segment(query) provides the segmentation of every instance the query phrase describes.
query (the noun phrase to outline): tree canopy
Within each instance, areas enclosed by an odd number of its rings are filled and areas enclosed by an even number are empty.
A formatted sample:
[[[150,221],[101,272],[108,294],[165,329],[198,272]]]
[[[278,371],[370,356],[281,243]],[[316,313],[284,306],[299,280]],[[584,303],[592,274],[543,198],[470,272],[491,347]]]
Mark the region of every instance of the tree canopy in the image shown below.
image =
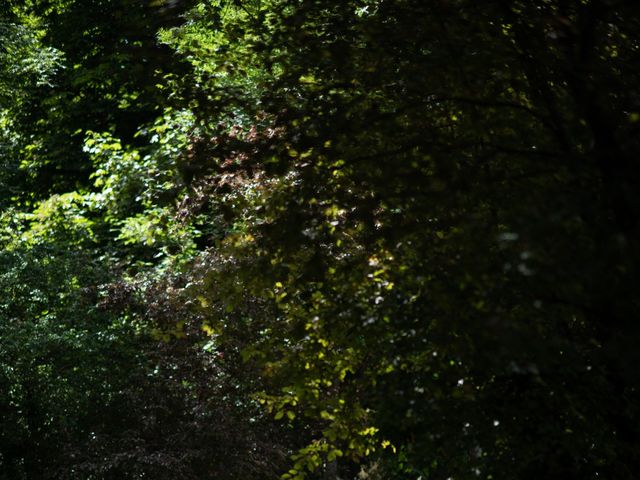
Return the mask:
[[[425,479],[636,478],[640,437],[639,409],[640,269],[640,168],[640,8],[626,0],[487,0],[204,0],[200,1],[33,0],[0,5],[0,284],[4,293],[0,306],[0,479],[192,478],[197,479]]]

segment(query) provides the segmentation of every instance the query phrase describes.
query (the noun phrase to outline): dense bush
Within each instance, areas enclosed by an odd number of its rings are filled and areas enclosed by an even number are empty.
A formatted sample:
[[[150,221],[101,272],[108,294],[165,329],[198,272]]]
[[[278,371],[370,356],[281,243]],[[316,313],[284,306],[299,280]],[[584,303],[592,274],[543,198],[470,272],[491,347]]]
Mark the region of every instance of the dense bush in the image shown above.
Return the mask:
[[[639,437],[637,364],[639,247],[638,126],[640,121],[638,9],[633,2],[600,0],[544,2],[376,0],[341,1],[287,0],[127,2],[116,0],[9,3],[1,9],[0,36],[7,46],[0,54],[0,188],[3,298],[0,311],[3,419],[0,464],[5,478],[319,478],[634,478]]]

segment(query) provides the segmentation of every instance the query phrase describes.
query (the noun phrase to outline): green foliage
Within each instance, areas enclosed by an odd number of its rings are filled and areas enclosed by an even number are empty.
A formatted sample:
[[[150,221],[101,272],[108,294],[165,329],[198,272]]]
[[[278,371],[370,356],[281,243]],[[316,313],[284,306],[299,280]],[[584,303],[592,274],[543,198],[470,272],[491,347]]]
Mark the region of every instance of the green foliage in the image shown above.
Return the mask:
[[[96,242],[93,230],[94,222],[90,219],[93,206],[92,196],[85,196],[73,191],[62,195],[54,195],[47,199],[38,203],[31,213],[25,214],[22,217],[29,226],[20,237],[16,239],[14,243],[27,244],[37,244],[45,246],[52,243],[71,247],[86,246]]]
[[[29,87],[33,88],[47,85],[50,86],[52,77],[63,64],[63,55],[61,51],[41,43],[42,30],[36,30],[30,25],[24,25],[17,23],[10,23],[0,18],[0,38],[3,44],[3,48],[0,54],[0,98],[5,109],[10,105],[9,98],[13,103],[20,98]],[[34,23],[34,19],[26,17],[24,21]]]
[[[640,201],[638,194],[639,46],[637,9],[632,2],[588,1],[325,1],[301,0],[141,2],[106,0],[35,1],[1,7],[0,98],[0,230],[3,301],[0,305],[0,407],[8,412],[0,439],[0,464],[8,478],[141,478],[386,478],[390,479],[493,478],[634,478],[640,436],[637,362]],[[64,445],[60,455],[45,450],[50,445]]]
[[[253,320],[255,338],[244,356],[258,363],[274,384],[262,398],[278,420],[291,411],[297,425],[301,416],[319,428],[314,442],[300,452],[287,478],[297,478],[327,462],[334,448],[355,461],[396,446],[396,474],[403,478],[475,477],[592,476],[627,457],[637,439],[637,424],[618,440],[610,431],[628,428],[615,411],[631,412],[637,377],[619,365],[636,363],[634,349],[621,338],[637,338],[637,305],[629,288],[638,272],[637,215],[640,202],[633,192],[637,180],[631,164],[637,145],[624,112],[638,101],[633,86],[637,24],[625,15],[625,9],[598,2],[548,2],[544,5],[458,2],[279,2],[230,6],[217,16],[203,6],[192,11],[192,22],[161,37],[195,62],[196,98],[210,99],[193,107],[209,126],[224,118],[206,139],[195,139],[193,159],[213,222],[223,222],[201,279],[201,296],[222,309],[203,308],[223,337],[238,309]],[[271,318],[258,319],[241,309],[247,295],[272,308]],[[586,400],[588,390],[617,399],[616,407]],[[257,87],[241,93],[234,82],[254,81]],[[629,478],[631,467],[623,466],[608,473]],[[227,60],[237,74],[228,80]],[[219,29],[202,32],[213,20]]]
[[[105,278],[101,271],[81,256],[65,257],[47,246],[37,246],[31,251],[3,252],[0,257],[2,268],[0,283],[4,294],[0,310],[0,369],[2,421],[0,447],[0,472],[8,478],[38,478],[55,465],[63,468],[75,453],[69,450],[81,437],[86,443],[102,422],[108,421],[108,412],[126,383],[123,373],[139,362],[136,350],[137,341],[130,328],[117,323],[96,309],[85,290]],[[114,345],[122,358],[122,363],[113,365]]]
[[[92,1],[92,15],[86,16],[87,2],[31,2],[13,11],[29,26],[2,25],[1,36],[16,37],[2,53],[2,175],[0,179],[0,272],[4,300],[0,304],[0,408],[3,412],[0,439],[0,477],[15,479],[47,478],[90,479],[119,478],[276,478],[285,458],[289,434],[264,416],[250,398],[246,385],[257,382],[254,372],[235,365],[233,354],[226,365],[196,319],[185,320],[190,301],[169,292],[182,292],[178,285],[159,289],[167,281],[162,272],[180,265],[194,254],[198,229],[176,217],[176,201],[186,188],[178,165],[194,127],[193,115],[188,108],[173,109],[164,96],[167,50],[155,47],[154,30],[175,20],[158,8],[137,3]],[[166,323],[182,317],[179,328]],[[181,66],[169,61],[167,69]]]

